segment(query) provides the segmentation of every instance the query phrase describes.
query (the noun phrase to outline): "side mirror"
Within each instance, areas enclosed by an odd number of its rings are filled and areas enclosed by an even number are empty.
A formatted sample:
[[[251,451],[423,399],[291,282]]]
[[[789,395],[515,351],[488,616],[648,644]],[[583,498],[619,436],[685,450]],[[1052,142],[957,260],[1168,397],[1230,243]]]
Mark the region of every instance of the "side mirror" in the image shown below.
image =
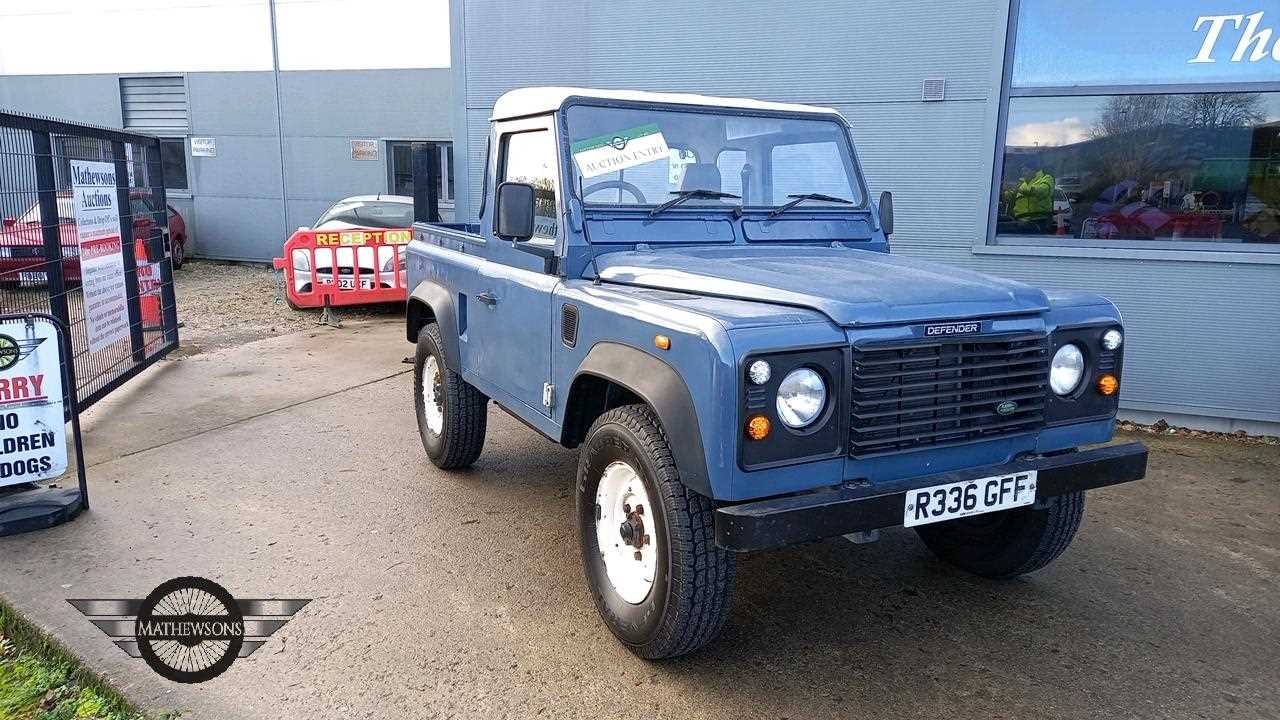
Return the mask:
[[[497,186],[496,193],[495,210],[496,214],[495,233],[498,237],[519,242],[526,241],[532,237],[534,228],[535,192],[533,186],[525,183],[503,182]]]
[[[894,212],[892,195],[888,190],[881,193],[879,200],[879,219],[882,230],[886,236],[891,235],[894,231]]]

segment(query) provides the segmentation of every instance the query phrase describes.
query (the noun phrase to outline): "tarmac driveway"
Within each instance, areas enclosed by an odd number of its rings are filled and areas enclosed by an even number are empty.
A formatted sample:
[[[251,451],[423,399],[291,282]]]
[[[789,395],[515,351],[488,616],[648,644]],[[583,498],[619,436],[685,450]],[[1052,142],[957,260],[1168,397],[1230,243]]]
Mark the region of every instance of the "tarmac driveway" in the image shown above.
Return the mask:
[[[996,583],[968,577],[934,560],[910,531],[889,532],[871,546],[836,540],[742,558],[734,610],[720,640],[698,655],[656,665],[623,652],[598,620],[583,580],[571,519],[575,453],[557,448],[495,408],[483,457],[471,472],[444,475],[428,464],[416,436],[402,327],[395,320],[294,334],[164,363],[91,412],[86,422],[93,510],[68,526],[0,540],[0,592],[148,709],[181,708],[192,718],[511,717],[655,718],[978,717],[1277,717],[1280,697],[1280,447],[1143,435],[1154,447],[1147,481],[1093,493],[1077,542],[1055,565],[1024,580]],[[211,577],[239,597],[309,597],[315,599],[253,656],[203,685],[173,685],[121,651],[67,604],[66,597],[142,597],[166,578],[191,574]]]

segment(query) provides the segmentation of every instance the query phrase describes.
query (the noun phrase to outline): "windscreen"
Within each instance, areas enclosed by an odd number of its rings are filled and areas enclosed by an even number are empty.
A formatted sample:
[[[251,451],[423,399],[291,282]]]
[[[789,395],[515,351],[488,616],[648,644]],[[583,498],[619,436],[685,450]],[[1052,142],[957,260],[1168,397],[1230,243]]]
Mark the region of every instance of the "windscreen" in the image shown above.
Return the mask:
[[[806,204],[818,207],[862,206],[864,200],[844,126],[834,119],[731,115],[696,110],[678,111],[573,105],[566,111],[575,188],[581,187],[584,202],[592,206],[652,206],[666,202],[682,191],[695,189],[729,193],[741,198],[689,198],[684,206],[780,206],[797,194],[821,194],[848,201],[844,203],[815,200]]]

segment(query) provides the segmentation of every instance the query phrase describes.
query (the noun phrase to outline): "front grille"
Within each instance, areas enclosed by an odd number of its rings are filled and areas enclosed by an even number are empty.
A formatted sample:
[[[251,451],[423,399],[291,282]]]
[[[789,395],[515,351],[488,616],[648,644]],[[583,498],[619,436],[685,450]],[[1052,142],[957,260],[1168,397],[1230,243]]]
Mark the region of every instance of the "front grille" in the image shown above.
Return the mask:
[[[860,458],[977,441],[1036,430],[1043,426],[1049,352],[1048,337],[1043,334],[1023,334],[937,339],[855,345],[853,351],[850,455]]]

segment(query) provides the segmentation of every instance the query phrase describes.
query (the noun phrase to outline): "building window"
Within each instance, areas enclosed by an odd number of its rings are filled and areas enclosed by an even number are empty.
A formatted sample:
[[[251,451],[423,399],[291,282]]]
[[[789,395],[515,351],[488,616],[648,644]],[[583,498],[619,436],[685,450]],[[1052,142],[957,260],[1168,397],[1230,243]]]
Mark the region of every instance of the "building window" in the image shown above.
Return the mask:
[[[395,195],[412,196],[414,188],[413,179],[413,146],[426,144],[435,148],[440,160],[440,178],[437,184],[438,201],[451,204],[454,200],[453,161],[453,152],[452,143],[444,142],[412,141],[388,141],[388,191]]]
[[[1120,6],[1084,3],[1063,17],[1060,5],[1046,0],[1016,0],[1010,25],[1011,63],[1007,69],[991,226],[993,242],[1001,243],[1280,252],[1280,91],[1273,79],[1280,65],[1272,54],[1280,51],[1265,26],[1273,18],[1262,12],[1239,15],[1209,15],[1190,0],[1140,0]],[[1123,39],[1134,26],[1144,27],[1142,44]]]
[[[166,191],[175,190],[189,190],[186,155],[185,138],[161,138],[160,143],[160,154],[162,175]]]

